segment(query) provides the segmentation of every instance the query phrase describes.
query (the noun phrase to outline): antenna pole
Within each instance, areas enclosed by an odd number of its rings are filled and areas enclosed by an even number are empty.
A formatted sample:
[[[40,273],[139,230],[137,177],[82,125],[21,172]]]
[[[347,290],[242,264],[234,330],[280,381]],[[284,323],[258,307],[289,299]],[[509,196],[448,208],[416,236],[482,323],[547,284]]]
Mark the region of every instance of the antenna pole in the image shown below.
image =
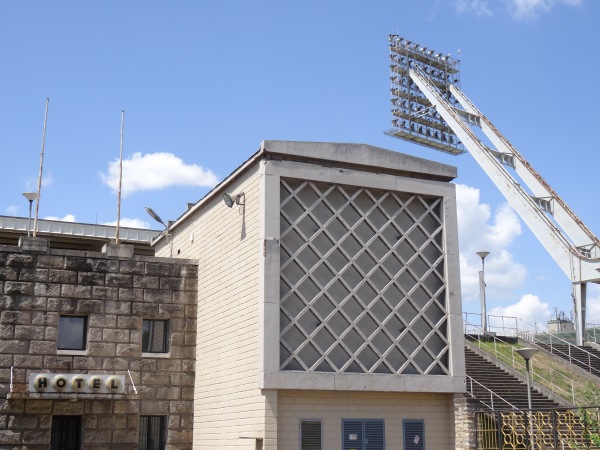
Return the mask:
[[[46,101],[44,122],[43,129],[42,146],[41,151],[39,172],[38,179],[37,197],[36,202],[35,217],[34,224],[33,237],[37,237],[38,219],[39,207],[41,191],[42,176],[43,170],[43,164],[45,147],[45,143],[47,120],[48,114],[49,98],[47,98]]]
[[[124,119],[124,110],[121,113],[121,123],[120,146],[119,171],[118,199],[117,212],[116,237],[116,244],[119,244],[120,219],[121,203],[122,179],[123,153]]]

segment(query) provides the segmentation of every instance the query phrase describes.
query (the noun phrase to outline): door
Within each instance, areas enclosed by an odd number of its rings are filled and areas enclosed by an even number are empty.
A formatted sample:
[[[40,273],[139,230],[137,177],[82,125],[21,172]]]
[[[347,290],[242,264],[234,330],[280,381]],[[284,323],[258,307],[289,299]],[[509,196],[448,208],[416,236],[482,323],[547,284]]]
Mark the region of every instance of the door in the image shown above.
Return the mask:
[[[348,419],[342,421],[343,437],[342,441],[343,445],[343,450],[385,450],[384,420],[376,419]]]

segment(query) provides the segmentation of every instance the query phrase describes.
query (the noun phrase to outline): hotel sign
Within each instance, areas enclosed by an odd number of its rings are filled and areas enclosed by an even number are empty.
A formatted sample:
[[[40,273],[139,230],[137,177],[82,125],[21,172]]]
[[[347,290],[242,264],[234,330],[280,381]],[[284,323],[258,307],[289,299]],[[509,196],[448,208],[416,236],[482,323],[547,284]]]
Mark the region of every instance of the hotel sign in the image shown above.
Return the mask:
[[[31,373],[29,377],[29,393],[61,393],[102,394],[122,394],[125,390],[125,375],[104,375],[80,374]]]

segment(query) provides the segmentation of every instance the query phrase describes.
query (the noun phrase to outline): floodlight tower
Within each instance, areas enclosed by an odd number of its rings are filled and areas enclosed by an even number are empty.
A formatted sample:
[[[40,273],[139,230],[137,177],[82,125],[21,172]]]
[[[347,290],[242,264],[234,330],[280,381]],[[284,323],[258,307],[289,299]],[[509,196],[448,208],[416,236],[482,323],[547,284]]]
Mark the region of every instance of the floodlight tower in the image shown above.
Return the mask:
[[[576,316],[577,344],[582,345],[584,340],[587,282],[600,283],[600,241],[500,132],[475,106],[459,88],[459,61],[427,49],[397,35],[389,35],[393,127],[385,134],[455,155],[467,152],[471,154],[570,280]],[[480,140],[474,131],[478,127],[491,143],[491,147]]]

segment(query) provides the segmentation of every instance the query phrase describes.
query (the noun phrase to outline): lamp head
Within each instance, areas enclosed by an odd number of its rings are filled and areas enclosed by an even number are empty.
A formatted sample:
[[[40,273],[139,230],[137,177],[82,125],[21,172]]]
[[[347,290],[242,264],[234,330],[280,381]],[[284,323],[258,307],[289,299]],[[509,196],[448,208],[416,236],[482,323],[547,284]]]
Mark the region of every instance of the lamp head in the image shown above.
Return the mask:
[[[161,224],[166,227],[168,227],[153,209],[149,207],[145,207],[146,210],[149,215],[157,222]]]
[[[516,350],[517,353],[527,361],[529,361],[538,351],[537,349],[533,348],[521,348]]]
[[[38,197],[38,196],[37,192],[26,192],[22,194],[27,200],[31,202],[37,199]]]
[[[223,196],[223,200],[227,207],[231,208],[234,204],[241,205],[243,205],[242,200],[244,197],[244,193],[242,192],[237,194],[224,192]]]
[[[489,251],[481,251],[476,253],[483,261],[490,253]]]

